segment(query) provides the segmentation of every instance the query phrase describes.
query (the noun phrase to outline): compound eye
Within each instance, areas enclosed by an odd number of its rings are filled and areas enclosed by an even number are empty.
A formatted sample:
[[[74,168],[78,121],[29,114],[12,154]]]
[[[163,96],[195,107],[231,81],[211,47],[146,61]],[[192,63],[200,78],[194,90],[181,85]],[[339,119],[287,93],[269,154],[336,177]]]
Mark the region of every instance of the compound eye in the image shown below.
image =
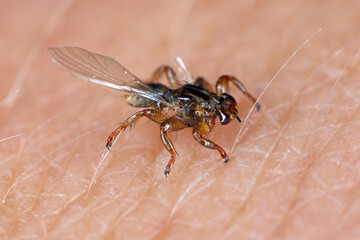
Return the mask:
[[[231,120],[231,118],[229,114],[224,112],[220,110],[219,113],[220,122],[223,126],[224,125],[228,124]]]

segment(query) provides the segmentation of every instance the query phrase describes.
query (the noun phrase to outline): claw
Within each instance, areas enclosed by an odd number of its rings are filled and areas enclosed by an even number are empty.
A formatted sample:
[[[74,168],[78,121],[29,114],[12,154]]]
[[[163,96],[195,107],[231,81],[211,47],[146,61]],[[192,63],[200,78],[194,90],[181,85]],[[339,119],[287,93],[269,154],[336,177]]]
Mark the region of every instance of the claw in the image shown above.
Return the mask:
[[[167,177],[167,175],[171,172],[169,171],[171,170],[167,169],[164,171],[165,177]]]
[[[224,163],[227,163],[229,159],[229,156],[227,156],[223,159]]]
[[[256,107],[257,111],[260,111],[261,106],[259,105],[261,104],[256,104]]]
[[[110,152],[111,144],[108,142],[107,142],[106,147]]]

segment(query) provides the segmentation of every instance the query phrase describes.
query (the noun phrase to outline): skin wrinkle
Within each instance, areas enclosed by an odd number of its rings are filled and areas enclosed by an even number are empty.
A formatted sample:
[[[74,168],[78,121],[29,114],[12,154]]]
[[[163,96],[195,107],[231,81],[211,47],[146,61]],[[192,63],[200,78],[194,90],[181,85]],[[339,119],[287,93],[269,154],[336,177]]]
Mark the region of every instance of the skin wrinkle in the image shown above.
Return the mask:
[[[6,97],[1,100],[0,103],[1,104],[6,104],[6,103],[9,98],[13,98],[14,96],[12,95],[15,95],[19,93],[20,91],[21,90],[17,90],[11,93]]]
[[[293,109],[295,108],[291,108],[289,109]]]
[[[283,127],[281,128],[279,133],[274,143],[269,150],[264,156],[264,158],[258,169],[257,172],[259,173],[254,175],[253,182],[255,181],[251,186],[251,190],[250,188],[245,195],[243,202],[240,205],[229,220],[228,220],[226,225],[224,226],[223,231],[220,235],[221,237],[225,231],[225,229],[229,229],[229,227],[230,223],[234,221],[235,216],[237,216],[240,211],[246,206],[246,202],[250,199],[252,189],[254,189],[257,181],[256,180],[256,178],[260,177],[262,170],[258,170],[263,167],[265,164],[266,159],[268,159],[272,151],[282,135],[281,133],[286,129],[287,125],[287,119],[290,119],[290,117],[285,117],[285,121]],[[298,103],[302,92],[308,84],[304,84],[302,88],[300,90],[296,95],[295,100],[292,102],[287,111],[286,116],[290,116],[292,111],[296,108],[295,107]]]
[[[172,221],[174,216],[178,209],[180,205],[186,202],[186,200],[184,200],[186,195],[188,195],[191,191],[202,179],[204,175],[209,175],[207,174],[203,174],[202,176],[197,178],[197,180],[192,183],[177,200],[172,206],[170,209],[169,214],[166,225],[164,225],[163,229],[167,229],[166,228]],[[205,187],[201,188],[192,194],[195,195],[200,192],[205,188],[209,187],[215,180],[213,179],[206,184]],[[161,231],[161,234],[157,235],[154,239],[164,239],[167,234],[166,235],[166,231]]]
[[[105,236],[110,235],[115,229],[117,225],[116,223],[120,221],[124,221],[125,217],[129,215],[132,212],[138,208],[140,204],[144,201],[146,195],[152,190],[150,186],[142,195],[139,201],[129,209],[122,213],[119,211],[115,217],[112,222],[114,223],[110,224],[109,225],[108,229],[106,232],[108,233],[102,234]]]
[[[37,165],[47,158],[48,157],[60,150],[64,147],[81,137],[85,136],[90,133],[94,132],[96,130],[91,130],[93,131],[89,131],[84,134],[81,135],[61,145],[50,152],[43,157],[36,161],[28,168],[18,176],[14,182],[8,190],[4,197],[2,201],[6,201],[6,199],[11,190],[14,188],[19,181],[24,176]]]
[[[191,197],[186,198],[184,197],[190,194],[192,189],[193,189],[203,180],[205,176],[209,177],[211,172],[219,168],[219,163],[216,159],[216,163],[212,165],[212,167],[206,169],[206,171],[201,176],[197,177],[195,181],[192,182],[184,191],[179,197],[176,201],[171,210],[169,216],[167,223],[169,224],[172,220],[174,218],[175,214],[180,206],[180,204],[184,204],[185,202],[191,198]],[[205,186],[207,187],[212,183],[216,184],[217,181],[218,183],[218,178],[217,178],[210,180],[210,182]],[[163,232],[161,240],[162,239],[168,234],[164,233]],[[159,235],[158,237],[157,235],[155,239],[158,239]],[[192,194],[193,196],[197,194]],[[200,191],[195,191],[198,192],[202,192]]]
[[[84,190],[81,194],[78,195],[74,198],[70,199],[70,201],[64,205],[65,206],[61,209],[61,213],[62,212],[73,203],[81,197],[86,196],[87,193],[85,189]],[[77,215],[75,219],[74,217],[71,222],[63,227],[67,228],[72,224],[73,224],[78,221],[83,217],[84,217],[84,214],[86,214],[86,211],[83,211],[82,214]],[[53,231],[52,228],[49,228],[48,236],[52,236],[52,234],[61,233],[61,231]],[[58,217],[53,220],[52,226],[56,226],[56,224],[59,220],[59,217]],[[87,209],[91,209],[88,205]],[[60,214],[59,216],[61,216]],[[62,230],[61,228],[60,230]]]
[[[211,168],[207,169],[201,176],[197,177],[195,181],[188,186],[184,191],[184,193],[179,196],[175,202],[175,200],[173,201],[171,206],[169,209],[166,221],[161,231],[157,234],[155,236],[153,239],[159,239],[159,240],[163,239],[167,236],[168,236],[167,232],[167,228],[173,220],[175,214],[181,203],[184,203],[183,199],[185,199],[185,197],[204,177],[205,176],[209,176],[209,172],[216,169],[218,167],[215,163]],[[178,182],[177,187],[178,188],[182,182],[181,180],[185,178],[182,176]],[[186,165],[186,171],[183,172],[185,172],[189,169],[190,163]],[[213,179],[213,181],[211,183],[215,181]],[[206,185],[209,186],[210,184]]]
[[[103,162],[105,162],[105,161],[107,157],[110,152],[110,150],[106,150],[108,149],[104,150],[104,151],[94,172],[94,174],[91,180],[87,193],[89,194],[93,186],[93,184],[96,185],[96,176],[101,167]],[[128,132],[131,132],[132,129],[135,129],[135,126],[138,121],[136,121],[130,126]],[[113,142],[114,146],[116,142],[119,137],[121,137],[122,134],[119,134],[119,135],[115,141]],[[146,168],[149,164],[147,164],[138,172],[142,172],[142,170]],[[121,148],[124,150],[127,148],[125,147]],[[147,121],[150,122],[150,121],[151,120]]]
[[[13,185],[15,187],[17,183],[22,177],[26,175],[28,171],[32,170],[34,166],[38,165],[41,162],[46,159],[54,153],[71,143],[77,140],[82,137],[87,135],[95,131],[97,129],[90,131],[78,136],[63,144],[46,155],[45,156],[34,163],[18,177],[17,178],[3,199],[4,200],[6,199],[7,195],[12,189]],[[10,237],[11,238],[13,237],[12,233],[16,230],[17,221],[14,221],[12,225],[13,225]],[[34,208],[35,202],[34,202],[27,212]],[[18,215],[19,218],[22,215]],[[39,193],[38,196],[40,195]],[[23,214],[26,212],[22,213]]]
[[[36,127],[28,136],[25,140],[24,144],[20,147],[19,154],[20,155],[24,148],[28,145],[27,142],[30,141],[31,137],[38,131],[47,124],[57,117],[58,117],[68,112],[68,111],[74,109],[72,108],[68,109],[67,109],[55,115],[54,116],[47,119],[41,124]],[[27,172],[27,169],[25,172],[15,179],[14,183],[13,184],[17,182],[17,179],[21,178],[23,175],[23,174]],[[5,201],[7,194],[6,194],[2,201]],[[8,190],[10,191],[12,187],[11,185],[11,188]],[[19,134],[20,135],[15,135],[17,136],[21,135]],[[30,168],[32,168],[31,166]]]
[[[76,195],[69,199],[69,201],[64,201],[64,203],[61,209],[58,210],[57,214],[58,216],[53,220],[52,221],[47,228],[47,230],[46,234],[50,234],[57,225],[56,226],[57,221],[66,208],[68,207],[74,202],[79,199],[81,198],[79,197],[85,196],[86,192],[87,191],[83,190],[84,191]],[[64,170],[64,174],[65,176],[65,172]],[[68,160],[67,163],[69,162]]]
[[[347,61],[343,68],[343,71],[341,75],[336,79],[330,92],[328,95],[324,96],[320,99],[320,107],[318,110],[318,116],[317,118],[313,129],[315,130],[315,129],[319,128],[319,120],[323,112],[322,111],[323,108],[321,107],[324,105],[324,101],[327,99],[323,99],[327,96],[331,96],[334,89],[337,84],[340,80],[344,73],[344,72],[348,65],[349,61]],[[325,148],[331,140],[333,136],[338,132],[336,131],[335,131],[330,138],[324,145],[322,149],[320,149],[319,154],[316,154],[315,152],[314,156],[317,155],[319,155]],[[308,152],[311,153],[312,151],[311,146],[313,146],[315,135],[316,134],[313,134],[310,140],[310,145],[309,143],[310,148]],[[337,128],[338,129],[342,128],[341,127]],[[309,155],[311,155],[310,153]],[[351,60],[351,57],[350,58]]]
[[[100,123],[103,127],[100,133],[80,141],[83,147],[75,151],[66,147],[48,162],[35,167],[36,174],[27,175],[0,209],[0,238],[30,238],[75,239],[94,238],[119,239],[123,237],[135,239],[149,239],[158,236],[168,239],[214,239],[241,201],[259,163],[276,136],[272,132],[280,130],[287,118],[294,116],[263,168],[244,210],[237,214],[225,230],[230,238],[261,239],[272,237],[279,239],[305,239],[322,238],[321,231],[316,236],[312,231],[324,229],[333,234],[332,238],[357,239],[356,221],[359,212],[358,163],[354,156],[360,149],[356,147],[359,86],[356,80],[359,63],[355,54],[352,61],[348,59],[354,53],[359,54],[359,35],[355,30],[357,2],[353,1],[341,4],[335,1],[306,3],[301,1],[289,2],[278,0],[272,3],[240,4],[227,0],[217,4],[203,1],[183,3],[187,13],[178,12],[175,17],[183,21],[179,30],[168,19],[178,7],[171,1],[164,4],[157,0],[151,3],[142,2],[143,8],[132,2],[120,1],[109,7],[93,2],[77,2],[60,22],[42,48],[64,45],[80,46],[118,59],[138,76],[148,78],[154,68],[180,55],[195,75],[199,73],[214,83],[217,75],[229,72],[239,77],[253,94],[258,96],[270,75],[286,56],[286,49],[292,49],[313,30],[315,24],[324,29],[302,54],[298,55],[263,98],[261,112],[253,115],[233,153],[228,164],[223,164],[216,153],[198,146],[190,134],[178,133],[182,136],[175,144],[180,154],[173,171],[167,179],[160,174],[169,157],[159,141],[157,127],[142,125],[121,138],[113,155],[101,169],[90,195],[86,199],[86,180],[90,181],[94,165],[109,132],[132,111],[138,110],[125,105],[121,96],[114,102],[107,92],[89,86],[72,91],[69,83],[78,81],[63,74],[52,66],[45,52],[40,54],[27,76],[12,108],[1,115],[3,127],[0,132],[3,137],[24,133],[24,137],[0,142],[0,152],[3,159],[12,159],[1,173],[0,196],[4,196],[9,180],[9,173],[21,173],[23,163],[28,165],[32,158],[38,159],[55,145],[62,144],[66,135],[78,127],[85,131]],[[25,27],[29,27],[21,37],[33,43],[37,38],[29,35],[35,28],[25,22],[30,16],[39,22],[35,9],[23,11],[19,3],[17,22],[0,17],[8,27],[15,23],[15,31],[9,32],[0,25],[6,34],[0,43],[13,41],[7,37],[17,34]],[[29,52],[19,47],[19,41],[4,46],[14,51],[0,63],[1,68],[6,70],[4,79],[15,79],[10,73],[12,65],[20,67],[19,60]],[[235,125],[227,129],[218,124],[209,137],[224,147],[231,146]],[[74,109],[66,118],[59,118],[29,136],[47,118],[71,106],[85,103],[90,105]],[[36,184],[38,193],[46,191],[31,202],[33,208],[25,215],[13,214],[29,207],[24,189],[29,182],[29,188]],[[313,164],[295,196],[288,195],[298,183],[300,174],[306,174],[299,168],[307,158],[312,158]],[[316,103],[339,75],[347,60],[351,63],[330,97],[325,97],[322,104]],[[288,206],[291,199],[294,208],[286,214],[286,221],[271,235],[265,235],[284,215],[282,206]],[[316,66],[324,60],[328,61],[335,49],[343,48],[341,56],[328,67]],[[307,83],[306,78],[310,83],[302,93],[290,115],[286,114],[302,85]],[[79,157],[87,174],[73,175]],[[47,175],[60,183],[49,189],[43,182]],[[132,161],[131,156],[145,150],[144,160]],[[72,191],[64,190],[79,180],[81,184]],[[313,68],[320,68],[318,76],[308,77]],[[239,101],[243,114],[249,107],[245,102]],[[319,213],[328,219],[328,223],[316,218]],[[312,155],[307,155],[304,149],[309,149],[314,143]],[[44,7],[42,12],[53,12],[56,8]],[[68,96],[59,99],[58,90]],[[314,138],[312,143],[305,142],[310,135]],[[335,209],[326,208],[321,202],[327,203]],[[49,138],[49,144],[39,142]],[[53,165],[55,159],[63,164]],[[17,64],[12,62],[17,53]]]
[[[160,231],[155,235],[154,239],[162,239],[167,235],[165,234],[166,228],[169,224],[171,220],[172,216],[172,210],[176,204],[175,200],[173,201],[172,202],[170,206],[172,206],[169,208],[167,217],[166,222]],[[178,178],[181,180],[177,181],[177,187],[175,189],[179,186],[183,177]],[[136,208],[138,208],[139,204],[138,205],[137,203]],[[144,200],[144,196],[143,198],[140,200]],[[134,210],[135,209],[131,210],[134,211]]]
[[[290,116],[292,111],[299,102],[300,97],[308,84],[309,80],[308,79],[307,83],[303,85],[303,86],[298,93],[295,98],[295,100],[288,109],[288,113],[285,115]],[[241,206],[232,216],[236,216],[238,211],[239,211],[246,205],[246,201],[251,197],[251,191],[247,191],[249,192],[249,194],[245,194],[245,199],[241,205]],[[295,191],[293,195],[294,197],[291,199],[295,199],[300,188],[303,181],[299,181],[299,183],[297,189],[299,189]],[[304,170],[303,178],[302,178],[304,181],[306,174],[308,172],[311,165],[312,164],[307,164],[306,170]],[[276,141],[274,143],[273,148],[278,141],[281,135],[280,133],[286,128],[287,122],[285,122],[285,124],[278,136]],[[283,224],[287,221],[285,221],[287,214],[285,214],[283,220],[279,223],[277,228],[274,229],[280,229],[282,224]],[[234,221],[232,217],[225,226],[224,229],[229,228],[229,224]],[[312,79],[320,68],[317,68],[313,74],[311,75],[309,79]],[[341,76],[335,81],[334,86],[340,80]],[[348,66],[349,61],[347,61],[343,69],[346,69],[347,64]],[[260,177],[260,172],[259,174],[255,174],[255,177]],[[254,183],[252,188],[253,190],[255,187],[256,183]],[[321,113],[321,107],[320,107],[318,112]],[[260,165],[261,166],[265,165],[264,164],[264,163]],[[287,212],[292,208],[290,207],[288,211],[285,212]],[[336,54],[332,55],[336,57]],[[290,117],[289,117],[285,119],[290,119]],[[272,234],[268,235],[272,237]],[[324,63],[327,64],[327,61]],[[323,150],[325,147],[321,149]],[[322,152],[321,150],[319,154]],[[319,66],[322,67],[323,65]]]
[[[284,229],[282,225],[286,225],[286,219],[289,218],[289,213],[293,212],[293,208],[294,209],[296,205],[296,197],[299,192],[301,185],[305,180],[308,174],[313,161],[310,160],[306,166],[306,171],[303,171],[303,176],[299,182],[297,190],[294,193],[291,204],[289,204],[289,207],[285,214],[283,218],[279,223],[272,233],[270,235],[269,239],[278,235],[280,233],[277,233],[283,229]],[[338,131],[342,128],[344,124],[341,124],[343,125],[338,128],[337,128],[333,134],[332,134],[330,139],[325,144],[322,148],[319,153],[315,154],[312,158],[309,154],[309,159],[313,159],[317,157],[318,157],[330,142]],[[333,234],[329,233],[328,236],[333,236]],[[359,106],[358,106],[356,110],[359,110]],[[315,199],[315,196],[312,198]]]
[[[18,155],[21,155],[24,150],[26,150],[26,148],[29,144],[30,141],[32,141],[33,136],[40,130],[45,126],[55,119],[67,113],[68,113],[81,106],[85,106],[87,104],[80,104],[75,106],[64,110],[48,118],[44,121],[35,127],[26,137],[23,143],[20,147],[19,150]],[[90,131],[88,132],[93,132],[91,131]]]
[[[113,219],[112,223],[110,224],[109,224],[108,228],[104,234],[102,235],[104,236],[108,235],[112,232],[113,232],[116,226],[116,224],[119,220],[123,220],[126,216],[136,209],[138,208],[138,207],[143,201],[148,193],[152,190],[151,186],[149,186],[143,193],[135,205],[131,206],[133,207],[128,209],[124,212],[120,212],[121,210],[120,208],[118,212],[116,215]],[[127,185],[127,189],[126,190],[130,189],[130,187],[132,184],[137,175],[137,173],[132,179],[132,181]],[[122,199],[117,197],[116,197],[114,202],[120,202],[117,200]],[[126,191],[122,191],[125,193],[126,193]],[[146,165],[143,169],[146,167],[147,167]]]
[[[328,96],[331,96],[333,93],[336,87],[340,81],[343,77],[346,72],[345,72],[349,66],[351,62],[352,61],[354,56],[353,55],[349,57],[347,62],[345,64],[339,75],[339,76],[332,87]]]
[[[63,226],[63,228],[67,228],[73,224],[78,221],[83,217],[85,216],[85,210],[82,215],[77,218],[73,221],[68,223],[67,225]],[[123,192],[121,193],[124,193],[129,189],[132,184],[133,180],[135,179],[139,172],[143,171],[141,169],[132,179],[127,185]],[[144,197],[147,192],[151,190],[150,189],[149,187],[148,190],[144,193],[140,199],[140,203]],[[116,201],[122,198],[116,197],[113,202],[118,202]],[[96,205],[98,203],[94,203],[93,207],[97,208],[100,206]],[[92,207],[88,207],[89,210],[94,208]],[[123,194],[117,194],[120,196],[125,195]],[[129,210],[125,213],[127,213],[131,210]],[[86,190],[84,193],[85,196],[86,192]],[[123,213],[125,214],[124,216],[127,214]],[[139,204],[135,205],[136,206]]]
[[[177,200],[172,201],[171,206],[169,209],[167,216],[166,222],[163,227],[152,239],[156,239],[160,240],[165,238],[167,236],[166,231],[167,233],[167,228],[172,220],[182,199],[184,199],[184,196],[191,190],[194,185],[195,184],[191,184],[184,192],[184,193],[180,195],[177,199]],[[180,180],[178,181],[175,189],[179,187],[182,182],[182,179],[184,179],[184,175],[182,174],[179,178]],[[201,180],[204,175],[207,174],[210,169],[209,170],[204,173],[204,174],[197,178],[197,180]],[[190,165],[190,160],[187,165],[186,163],[186,169],[184,172],[184,173],[188,170]],[[195,181],[195,183],[198,183],[200,181]]]
[[[37,199],[33,204],[34,207],[37,201],[38,202],[40,198],[39,196]],[[15,229],[16,224],[14,222],[14,231]],[[50,225],[48,229],[51,229],[51,225]],[[28,212],[32,209],[28,209],[28,211],[26,212]],[[32,197],[32,196],[31,195],[31,197]],[[32,208],[33,208],[33,207],[32,206]],[[24,213],[23,214],[24,216]]]
[[[57,222],[58,222],[62,212],[64,212],[67,207],[68,207],[77,200],[81,197],[86,195],[86,191],[85,190],[80,194],[79,194],[75,197],[71,199],[67,202],[65,203],[62,209],[60,209],[59,216],[53,220],[53,222],[48,229],[47,235],[51,237],[53,233],[61,233],[61,231],[54,230],[54,227],[57,226]],[[79,220],[79,218],[74,218],[72,222],[69,223],[73,223]]]
[[[79,106],[84,106],[84,104],[79,104],[79,105],[66,109],[58,113],[53,116],[48,118],[31,131],[31,132],[25,139],[20,147],[18,154],[19,157],[24,151],[28,145],[28,144],[32,139],[33,136],[41,129],[49,123],[58,117],[59,117],[66,113],[70,112],[76,108],[81,107]],[[13,184],[18,181],[18,179],[22,177],[24,173],[25,173],[29,170],[25,170],[21,175],[16,178]],[[5,201],[6,196],[1,200],[4,201]],[[11,188],[13,187],[12,185]]]
[[[339,224],[335,225],[334,234],[335,232],[334,236],[336,236],[336,232],[338,232],[345,224],[345,223],[349,218],[350,217],[346,217],[346,214],[352,215],[355,211],[351,211],[351,206],[359,199],[354,197],[355,198],[350,198],[348,202],[344,206],[344,207],[341,212],[339,217],[341,218],[339,219],[344,219],[342,223],[340,222]],[[351,190],[348,191],[351,192],[354,190],[358,189],[360,185],[360,180],[358,176],[358,179],[357,184],[355,184],[353,185]],[[360,197],[359,193],[356,197]]]
[[[82,107],[80,106],[85,106],[85,104],[80,104],[73,107],[69,108],[68,108],[48,118],[44,121],[35,127],[26,138],[23,145],[21,146],[19,151],[21,155],[25,148],[25,151],[29,143],[32,139],[35,134],[44,127],[51,122],[57,118],[58,118],[64,115],[65,114],[69,113],[77,108]]]
[[[285,122],[284,125],[279,132],[273,144],[270,148],[265,154],[264,157],[256,171],[253,178],[252,179],[252,183],[248,189],[246,191],[243,198],[242,197],[242,202],[239,203],[237,208],[233,211],[233,213],[230,218],[225,224],[222,231],[220,232],[219,236],[224,236],[222,235],[226,234],[226,229],[232,229],[229,227],[234,220],[243,209],[244,208],[251,197],[252,196],[252,192],[255,188],[259,178],[263,172],[264,171],[264,167],[266,163],[273,151],[275,147],[279,141],[282,136],[283,132],[286,128],[287,126],[287,122]]]
[[[314,161],[310,160],[311,159],[317,158],[325,149],[334,137],[338,132],[349,120],[350,119],[346,119],[331,135],[329,139],[325,143],[319,151],[312,156],[311,152],[315,136],[315,134],[312,134],[312,135],[309,146],[310,146],[309,153],[307,156],[309,159],[307,166],[306,164],[306,169],[303,173],[303,177],[300,180],[298,184],[297,191],[294,192],[292,200],[286,213],[289,213],[295,206],[296,200],[297,202],[296,197],[299,192],[299,190],[306,177],[309,172],[309,168],[310,168]],[[350,61],[347,61],[344,66],[342,74],[335,80],[332,88],[329,94],[320,99],[320,105],[324,105],[324,97],[332,95],[333,91],[343,75]],[[281,226],[286,224],[286,220],[289,216],[289,214],[285,214],[283,218],[275,228],[269,236],[269,237],[278,235],[277,232],[281,231],[281,229],[285,229]],[[318,128],[320,116],[322,112],[322,107],[318,108],[318,115],[314,129]],[[358,112],[359,106],[359,104],[356,109],[351,116],[352,118],[355,114],[357,110]],[[348,58],[352,60],[352,57]],[[333,236],[330,233],[329,236]]]
[[[263,95],[267,90],[273,82],[282,71],[295,56],[307,43],[321,31],[321,28],[320,28],[307,39],[306,39],[304,43],[299,46],[286,61],[276,73],[272,79],[269,82],[261,93],[256,101],[253,105],[246,117],[239,131],[231,149],[230,153],[232,153],[236,144],[239,142],[239,137],[241,133],[244,126],[245,126],[250,115],[253,111],[257,104],[259,102]]]
[[[149,186],[147,190],[143,193],[137,202],[132,208],[128,209],[124,212],[120,212],[121,208],[119,211],[113,219],[112,224],[109,224],[108,230],[103,234],[105,236],[109,234],[110,231],[111,233],[116,226],[116,223],[121,219],[123,219],[140,205],[145,198],[146,194],[150,192],[151,188],[151,186]],[[118,202],[123,201],[125,197],[125,193],[129,190],[137,176],[146,168],[150,165],[153,164],[150,160],[146,165],[135,174],[125,187],[125,189],[121,192],[124,194],[118,194],[115,198],[113,202]]]
[[[167,229],[170,224],[170,223],[174,221],[173,219],[176,212],[181,203],[184,203],[183,199],[184,199],[186,195],[190,192],[192,188],[198,184],[200,180],[202,180],[204,175],[208,175],[208,171],[207,170],[204,174],[197,178],[197,180],[187,188],[184,192],[172,206],[169,210],[169,212],[166,223],[162,229],[153,239],[160,239],[158,240],[165,239],[167,235],[168,237],[167,230]],[[207,184],[207,187],[215,181],[213,180]],[[216,167],[211,168],[214,170],[215,168]],[[210,171],[212,170],[210,169],[209,169]]]
[[[166,235],[164,231],[165,228],[166,230],[167,224],[168,226],[175,211],[176,211],[176,207],[177,204],[174,200],[174,203],[170,205],[172,205],[173,206],[169,208],[169,212],[166,223],[160,232],[155,235],[154,239],[163,239]],[[149,186],[149,190],[144,193],[140,200],[134,207],[134,208],[127,210],[121,217],[122,219],[131,212],[137,209],[138,207],[145,198],[145,195],[150,192],[150,188]],[[177,186],[179,186],[183,178],[182,176],[178,178],[180,179],[178,182]],[[187,170],[189,165],[190,164],[187,164]],[[197,178],[199,179],[203,178],[201,177]],[[183,196],[180,196],[180,200],[181,198]],[[113,225],[115,226],[115,221]],[[117,221],[118,221],[117,217],[116,220]],[[162,149],[161,152],[163,151]],[[174,188],[175,189],[178,187]],[[175,210],[171,210],[174,209],[175,209]],[[185,192],[186,194],[186,191]]]
[[[50,38],[53,32],[66,14],[71,8],[73,4],[74,0],[67,0],[61,2],[52,16],[42,30],[39,38],[36,39],[34,43],[21,66],[18,71],[15,78],[7,98],[7,107],[11,107],[14,103],[16,95],[18,94],[14,94],[20,91],[23,84],[30,71],[37,59],[40,53],[41,49],[43,49],[46,43],[48,38]]]

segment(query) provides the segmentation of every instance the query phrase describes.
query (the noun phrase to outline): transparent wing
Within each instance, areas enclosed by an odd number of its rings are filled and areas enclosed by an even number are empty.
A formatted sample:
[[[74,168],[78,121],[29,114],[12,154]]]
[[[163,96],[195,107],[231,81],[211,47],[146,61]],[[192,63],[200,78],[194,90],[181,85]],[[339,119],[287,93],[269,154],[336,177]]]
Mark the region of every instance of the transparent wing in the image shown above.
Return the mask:
[[[49,55],[55,64],[71,75],[80,79],[102,86],[117,90],[128,95],[139,95],[153,101],[162,103],[173,108],[173,106],[165,100],[162,96],[140,80],[115,60],[109,57],[94,53],[78,47],[52,47],[48,49]]]
[[[194,83],[196,79],[187,69],[181,57],[176,57],[176,61],[178,65],[178,72],[180,75],[179,79],[185,82],[186,83],[194,84],[192,83]]]

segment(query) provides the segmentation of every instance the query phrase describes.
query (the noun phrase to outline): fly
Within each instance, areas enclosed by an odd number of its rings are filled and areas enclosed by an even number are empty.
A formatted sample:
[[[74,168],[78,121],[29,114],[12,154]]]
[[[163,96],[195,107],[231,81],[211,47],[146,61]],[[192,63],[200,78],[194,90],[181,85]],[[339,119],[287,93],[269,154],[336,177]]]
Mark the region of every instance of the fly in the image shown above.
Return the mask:
[[[225,125],[236,119],[241,122],[238,112],[238,106],[235,100],[229,93],[229,83],[233,84],[243,92],[251,101],[255,103],[258,111],[260,110],[260,105],[256,103],[256,99],[248,92],[243,84],[235,77],[228,75],[222,75],[217,81],[215,87],[215,91],[210,90],[212,86],[203,78],[199,77],[190,83],[183,84],[181,79],[171,67],[165,65],[158,68],[154,73],[150,83],[144,83],[115,60],[109,57],[94,53],[78,47],[52,47],[48,49],[49,55],[55,63],[66,72],[80,79],[105,87],[116,90],[124,94],[127,102],[133,107],[147,108],[133,114],[111,133],[107,140],[106,146],[109,150],[119,134],[132,125],[142,117],[146,117],[160,125],[160,136],[163,144],[171,155],[164,172],[165,176],[169,174],[171,169],[174,164],[177,153],[173,144],[167,133],[181,130],[185,128],[193,128],[193,137],[202,145],[210,149],[217,150],[225,164],[229,159],[228,154],[217,144],[205,137],[214,127],[216,118],[219,118],[220,124]],[[169,82],[170,88],[157,82],[164,74]],[[166,113],[170,108],[175,114],[169,117]]]

